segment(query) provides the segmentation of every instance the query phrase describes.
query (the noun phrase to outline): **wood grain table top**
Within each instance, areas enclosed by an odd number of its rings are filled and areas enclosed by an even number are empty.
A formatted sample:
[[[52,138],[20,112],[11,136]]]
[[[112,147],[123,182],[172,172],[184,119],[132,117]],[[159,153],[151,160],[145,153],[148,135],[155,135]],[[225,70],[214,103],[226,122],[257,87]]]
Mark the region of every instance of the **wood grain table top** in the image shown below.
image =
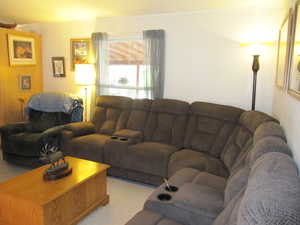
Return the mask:
[[[28,200],[32,202],[40,205],[44,205],[62,195],[66,192],[79,185],[86,180],[96,175],[105,171],[109,168],[109,165],[103,164],[81,159],[76,158],[72,157],[64,157],[69,164],[69,165],[73,170],[72,174],[66,177],[57,180],[51,181],[43,181],[43,174],[46,168],[50,167],[47,165],[34,169],[23,174],[8,180],[0,184],[0,194],[13,195],[13,196],[24,200]]]

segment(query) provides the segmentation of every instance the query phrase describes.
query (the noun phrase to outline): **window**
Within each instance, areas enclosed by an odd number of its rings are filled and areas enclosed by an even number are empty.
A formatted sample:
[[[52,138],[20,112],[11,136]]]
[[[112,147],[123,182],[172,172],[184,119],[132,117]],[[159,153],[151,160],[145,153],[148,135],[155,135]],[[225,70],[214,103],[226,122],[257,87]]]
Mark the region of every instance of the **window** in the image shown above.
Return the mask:
[[[100,93],[103,95],[114,95],[125,96],[135,98],[148,98],[147,94],[145,74],[146,74],[144,63],[144,44],[143,40],[108,40],[106,60],[107,66],[106,72],[101,80],[100,89]]]

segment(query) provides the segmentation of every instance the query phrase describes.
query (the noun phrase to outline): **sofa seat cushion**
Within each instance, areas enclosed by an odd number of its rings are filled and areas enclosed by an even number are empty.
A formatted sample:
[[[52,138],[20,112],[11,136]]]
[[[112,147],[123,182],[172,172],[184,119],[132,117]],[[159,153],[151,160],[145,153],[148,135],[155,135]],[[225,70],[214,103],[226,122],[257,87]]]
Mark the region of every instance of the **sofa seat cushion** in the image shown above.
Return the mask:
[[[156,212],[161,214],[166,217],[176,221],[184,224],[195,225],[210,225],[223,209],[223,194],[213,188],[207,186],[194,184],[195,183],[186,183],[178,187],[178,191],[170,193],[165,191],[165,186],[164,184],[154,191],[145,203],[144,209]],[[168,201],[160,201],[157,196],[162,193],[170,194],[172,198]]]
[[[216,175],[205,172],[201,172],[194,178],[193,182],[194,184],[208,186],[215,189],[221,193],[224,193],[226,185],[227,180],[223,177],[217,176]]]
[[[131,220],[126,223],[126,225],[182,225],[184,224],[180,224],[170,219],[163,217],[161,214],[147,210],[143,210],[139,212],[138,212]]]
[[[226,179],[223,177],[217,176],[206,172],[202,172],[196,169],[190,168],[185,168],[176,172],[173,176],[169,178],[169,183],[172,185],[176,186],[180,186],[186,183],[193,183],[199,185],[207,186],[215,189],[221,193],[225,193],[224,192],[226,185]]]
[[[199,152],[194,151],[189,149],[184,149],[182,150],[177,152],[173,154],[170,160],[168,172],[169,177],[173,175],[174,173],[183,168],[192,168],[197,169],[201,171],[210,173],[219,176],[223,177],[227,177],[228,175],[228,171],[225,166],[223,162],[219,159],[211,156],[205,153]]]
[[[36,133],[22,132],[24,133],[19,133],[12,135],[8,136],[3,145],[6,145],[2,148],[9,151],[10,154],[14,154],[31,157],[38,156],[40,156],[40,148],[42,143],[40,142],[39,144],[39,139],[41,139],[42,135],[42,133]]]
[[[67,146],[66,153],[67,154],[71,156],[89,160],[99,162],[103,162],[103,152],[104,146],[107,140],[111,137],[107,135],[97,134],[89,134],[91,135],[87,135],[71,139]]]
[[[175,146],[154,142],[145,142],[130,146],[129,145],[128,151],[128,155],[127,155],[124,163],[125,168],[142,172],[163,177],[167,176],[168,165],[170,157],[174,152],[178,150]]]

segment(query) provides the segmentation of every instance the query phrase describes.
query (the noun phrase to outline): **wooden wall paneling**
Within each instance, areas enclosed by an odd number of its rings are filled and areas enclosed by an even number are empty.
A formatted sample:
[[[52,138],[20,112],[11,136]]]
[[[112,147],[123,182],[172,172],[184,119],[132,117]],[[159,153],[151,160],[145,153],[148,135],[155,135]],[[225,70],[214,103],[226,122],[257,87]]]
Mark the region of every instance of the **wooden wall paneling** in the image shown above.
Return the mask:
[[[1,48],[0,55],[0,119],[0,125],[6,123],[22,121],[23,119],[22,113],[23,109],[22,107],[26,105],[26,103],[32,94],[42,92],[43,89],[42,84],[43,86],[41,51],[41,36],[37,34],[19,31],[10,29],[6,29],[0,28],[0,44]],[[10,66],[9,61],[8,46],[8,42],[7,40],[8,34],[18,35],[19,36],[32,37],[35,39],[36,61],[36,65],[24,66]],[[31,75],[31,90],[21,90],[19,82],[20,75]]]

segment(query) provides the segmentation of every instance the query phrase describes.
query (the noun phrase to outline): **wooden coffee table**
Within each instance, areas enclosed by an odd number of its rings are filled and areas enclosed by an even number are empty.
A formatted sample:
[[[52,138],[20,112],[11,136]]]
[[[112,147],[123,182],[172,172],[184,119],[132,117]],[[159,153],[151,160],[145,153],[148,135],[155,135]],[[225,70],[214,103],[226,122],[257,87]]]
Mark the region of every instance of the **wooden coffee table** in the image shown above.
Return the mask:
[[[109,200],[107,193],[106,171],[109,166],[108,165],[70,157],[65,157],[73,169],[73,173],[69,176],[55,181],[43,181],[43,174],[47,166],[43,166],[25,173],[0,184],[0,225],[69,225],[74,224],[98,206],[108,204]]]

